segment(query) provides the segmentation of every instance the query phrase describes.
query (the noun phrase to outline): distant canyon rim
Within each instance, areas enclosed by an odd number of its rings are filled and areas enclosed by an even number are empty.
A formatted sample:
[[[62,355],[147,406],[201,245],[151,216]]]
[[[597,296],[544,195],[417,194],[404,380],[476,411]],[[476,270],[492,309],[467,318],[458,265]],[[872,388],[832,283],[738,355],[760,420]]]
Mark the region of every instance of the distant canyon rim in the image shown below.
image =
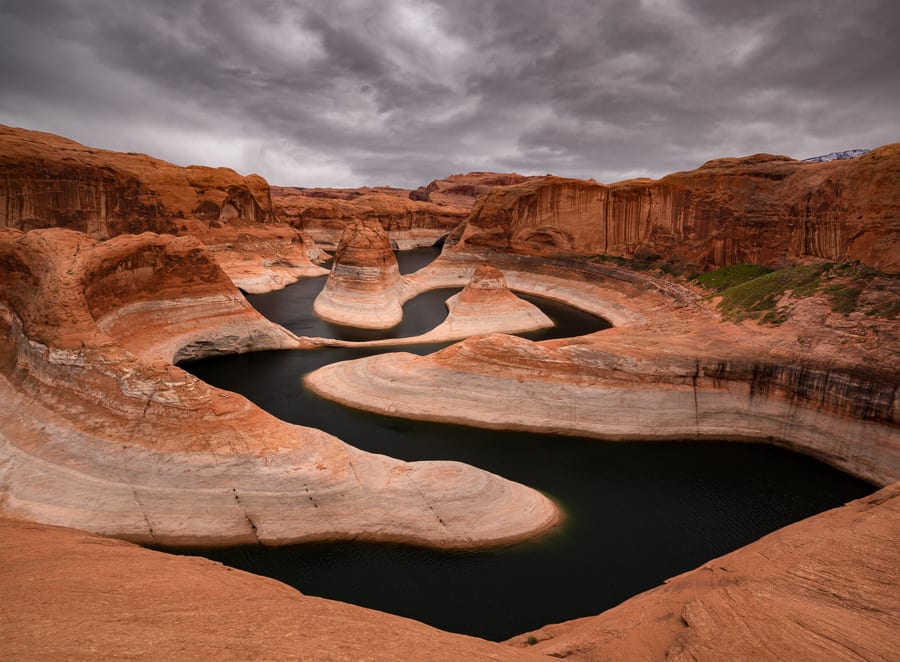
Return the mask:
[[[578,659],[720,659],[725,652],[747,659],[888,659],[900,646],[900,440],[898,312],[900,304],[900,144],[884,146],[858,157],[817,163],[770,155],[717,159],[688,172],[615,184],[491,173],[455,175],[412,191],[382,187],[361,190],[273,189],[260,177],[198,166],[183,168],[143,155],[92,149],[50,134],[0,126],[0,311],[3,409],[0,420],[0,504],[5,595],[0,650],[18,660],[124,654],[152,618],[160,639],[143,656],[174,652],[180,640],[198,655],[219,654],[234,636],[216,601],[238,593],[260,601],[259,619],[282,608],[308,624],[277,645],[268,629],[248,627],[242,650],[258,655],[390,659],[533,659],[548,655]],[[313,600],[278,585],[202,562],[169,557],[90,534],[144,543],[221,545],[361,539],[463,549],[523,541],[553,528],[560,518],[556,504],[526,485],[456,462],[405,462],[361,451],[322,431],[278,421],[239,395],[213,388],[176,367],[184,359],[269,349],[314,349],[326,340],[297,336],[256,313],[241,292],[268,292],[325,272],[330,277],[315,311],[325,320],[368,329],[395,326],[404,301],[432,288],[465,287],[433,338],[460,341],[432,354],[387,353],[324,367],[305,378],[315,393],[353,407],[408,418],[585,436],[614,441],[657,439],[764,441],[800,451],[873,483],[876,494],[789,527],[603,613],[516,637],[507,646],[451,634],[367,610]],[[614,328],[575,338],[534,342],[508,334],[544,322],[508,290],[552,298],[606,318]],[[193,605],[196,626],[172,622],[172,587],[122,584],[112,565],[223,584]],[[391,249],[442,243],[441,257],[416,274],[400,275]],[[90,612],[64,609],[91,568]],[[63,602],[48,606],[56,587],[29,581],[40,575],[57,577]],[[101,597],[135,590],[141,596],[128,606]],[[119,628],[100,625],[112,612],[127,615]],[[369,638],[350,644],[341,633],[345,627]],[[62,634],[48,639],[40,624],[50,622]],[[103,553],[95,558],[77,552],[87,545]],[[75,621],[96,625],[94,640]]]

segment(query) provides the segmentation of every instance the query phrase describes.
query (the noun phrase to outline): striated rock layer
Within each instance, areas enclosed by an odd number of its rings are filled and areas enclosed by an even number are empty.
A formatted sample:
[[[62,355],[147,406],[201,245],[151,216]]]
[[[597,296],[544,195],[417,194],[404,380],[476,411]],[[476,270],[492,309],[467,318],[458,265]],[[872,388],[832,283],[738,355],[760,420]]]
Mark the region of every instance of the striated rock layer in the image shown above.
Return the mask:
[[[239,285],[253,291],[271,290],[296,281],[300,277],[325,273],[311,262],[309,249],[300,233],[276,219],[267,182],[257,175],[241,176],[229,168],[181,167],[143,154],[125,153],[90,148],[56,135],[0,126],[0,226],[23,230],[58,227],[80,231],[98,239],[147,231],[197,237],[219,256],[225,269]]]
[[[603,302],[593,308],[619,326],[582,338],[539,342],[499,335],[471,339],[430,355],[384,354],[326,366],[305,377],[308,385],[321,395],[358,408],[412,418],[473,424],[481,426],[583,435],[612,440],[647,439],[725,439],[766,441],[797,449],[880,485],[900,479],[900,413],[896,377],[898,369],[896,326],[885,324],[880,355],[854,344],[853,336],[822,325],[819,329],[789,324],[775,328],[722,323],[715,312],[703,306],[696,294],[671,282],[602,265],[585,266],[581,271],[521,257],[504,262],[495,255],[507,278],[519,290],[544,295],[555,288],[584,289],[583,299]],[[881,365],[862,371],[857,366],[872,363],[876,356]]]
[[[631,180],[605,186],[594,182],[549,177],[492,191],[477,203],[465,225],[452,235],[452,240],[467,249],[486,248],[545,254],[568,252],[617,256],[669,262],[703,269],[742,263],[762,264],[777,267],[805,259],[857,260],[888,273],[900,273],[900,144],[883,146],[857,158],[823,163],[807,163],[781,156],[763,155],[710,161],[696,170],[671,174],[659,180]]]
[[[175,557],[117,541],[67,529],[0,519],[0,658],[20,661],[123,659],[136,660],[313,660],[393,662],[400,660],[456,661],[461,660],[543,660],[544,656],[475,638],[444,632],[412,620],[302,594],[283,584],[197,557]]]
[[[6,405],[0,415],[0,511],[7,516],[72,527],[141,542],[215,545],[253,542],[284,544],[309,540],[359,539],[401,541],[448,547],[471,547],[522,539],[554,526],[557,508],[539,493],[472,467],[452,462],[405,463],[358,450],[323,432],[281,422],[239,396],[213,388],[172,365],[171,361],[219,353],[301,346],[298,339],[253,311],[197,239],[149,234],[118,237],[102,243],[70,230],[52,229],[23,233],[0,231],[0,397]]]
[[[332,269],[325,286],[314,302],[314,312],[325,321],[344,325],[370,329],[386,329],[396,326],[402,320],[401,278],[397,262],[386,233],[379,223],[370,220],[352,222],[344,231],[334,257]]]

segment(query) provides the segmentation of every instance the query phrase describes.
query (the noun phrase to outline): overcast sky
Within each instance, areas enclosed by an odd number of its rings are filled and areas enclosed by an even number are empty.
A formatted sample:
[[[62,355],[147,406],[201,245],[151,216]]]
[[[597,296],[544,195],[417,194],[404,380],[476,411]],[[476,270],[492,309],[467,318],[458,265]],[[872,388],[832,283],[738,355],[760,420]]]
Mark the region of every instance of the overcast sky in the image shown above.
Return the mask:
[[[440,2],[413,0],[230,1],[226,0],[0,0],[0,123],[57,133],[95,147],[144,152],[181,164],[227,165],[244,174],[258,172],[273,184],[306,186],[419,185],[452,173],[484,170],[571,176],[607,182],[690,169],[711,158],[768,152],[800,157],[900,141],[900,2],[893,0],[463,0]]]

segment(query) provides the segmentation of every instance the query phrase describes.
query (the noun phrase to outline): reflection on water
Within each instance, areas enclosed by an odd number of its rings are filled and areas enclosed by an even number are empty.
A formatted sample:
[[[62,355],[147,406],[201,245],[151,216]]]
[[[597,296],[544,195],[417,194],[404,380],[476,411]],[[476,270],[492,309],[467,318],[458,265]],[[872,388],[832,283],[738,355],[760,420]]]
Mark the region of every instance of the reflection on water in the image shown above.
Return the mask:
[[[283,548],[246,547],[196,552],[224,563],[279,579],[308,594],[332,598],[418,619],[444,629],[499,640],[546,624],[600,612],[672,576],[750,542],[775,529],[871,492],[873,487],[804,456],[757,444],[663,442],[615,444],[580,438],[484,430],[395,419],[355,411],[318,398],[303,388],[302,375],[324,364],[371,354],[372,350],[329,348],[310,351],[270,352],[210,359],[183,366],[211,384],[241,393],[283,420],[323,429],[360,448],[408,460],[447,459],[463,461],[539,489],[559,502],[568,516],[563,528],[539,540],[501,549],[472,552],[443,552],[396,545],[349,543],[322,543]],[[305,280],[282,291],[248,298],[262,313],[300,335],[331,336],[331,328],[311,314],[311,305],[325,279]],[[397,336],[422,334],[444,319],[446,291],[410,301]],[[599,328],[597,319],[564,306],[530,298],[561,324],[553,335],[575,335]],[[383,351],[432,352],[435,346],[414,346]],[[413,252],[414,259],[427,260],[437,252]]]

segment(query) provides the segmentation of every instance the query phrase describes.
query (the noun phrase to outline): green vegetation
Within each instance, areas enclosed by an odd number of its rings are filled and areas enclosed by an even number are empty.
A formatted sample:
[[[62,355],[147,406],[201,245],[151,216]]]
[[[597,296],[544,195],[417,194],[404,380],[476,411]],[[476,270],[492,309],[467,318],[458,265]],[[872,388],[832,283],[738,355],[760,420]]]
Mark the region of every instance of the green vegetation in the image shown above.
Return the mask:
[[[767,317],[766,322],[777,323],[784,320],[776,315],[767,315],[770,311],[774,312],[778,302],[789,289],[797,298],[812,295],[818,288],[821,275],[831,265],[823,264],[792,267],[770,272],[753,279],[720,291],[722,298],[720,308],[727,317],[737,320],[751,318]]]
[[[900,317],[900,287],[897,276],[882,273],[858,262],[822,263],[791,267],[775,271],[760,265],[733,265],[691,278],[721,297],[719,306],[725,317],[732,320],[755,319],[762,324],[782,324],[790,315],[790,302],[817,294],[828,302],[832,311],[846,316],[861,311],[865,316],[893,320]],[[778,305],[786,293],[790,295],[783,306]]]
[[[538,643],[538,639],[534,636],[529,636],[526,641],[526,643],[530,646],[532,646]]]
[[[863,289],[842,283],[836,283],[824,287],[823,290],[831,299],[831,308],[833,312],[837,312],[844,315],[848,315],[856,310],[858,301]]]
[[[761,265],[751,264],[739,264],[721,268],[715,271],[697,276],[693,279],[699,284],[719,292],[723,290],[743,284],[773,271],[772,269]]]

